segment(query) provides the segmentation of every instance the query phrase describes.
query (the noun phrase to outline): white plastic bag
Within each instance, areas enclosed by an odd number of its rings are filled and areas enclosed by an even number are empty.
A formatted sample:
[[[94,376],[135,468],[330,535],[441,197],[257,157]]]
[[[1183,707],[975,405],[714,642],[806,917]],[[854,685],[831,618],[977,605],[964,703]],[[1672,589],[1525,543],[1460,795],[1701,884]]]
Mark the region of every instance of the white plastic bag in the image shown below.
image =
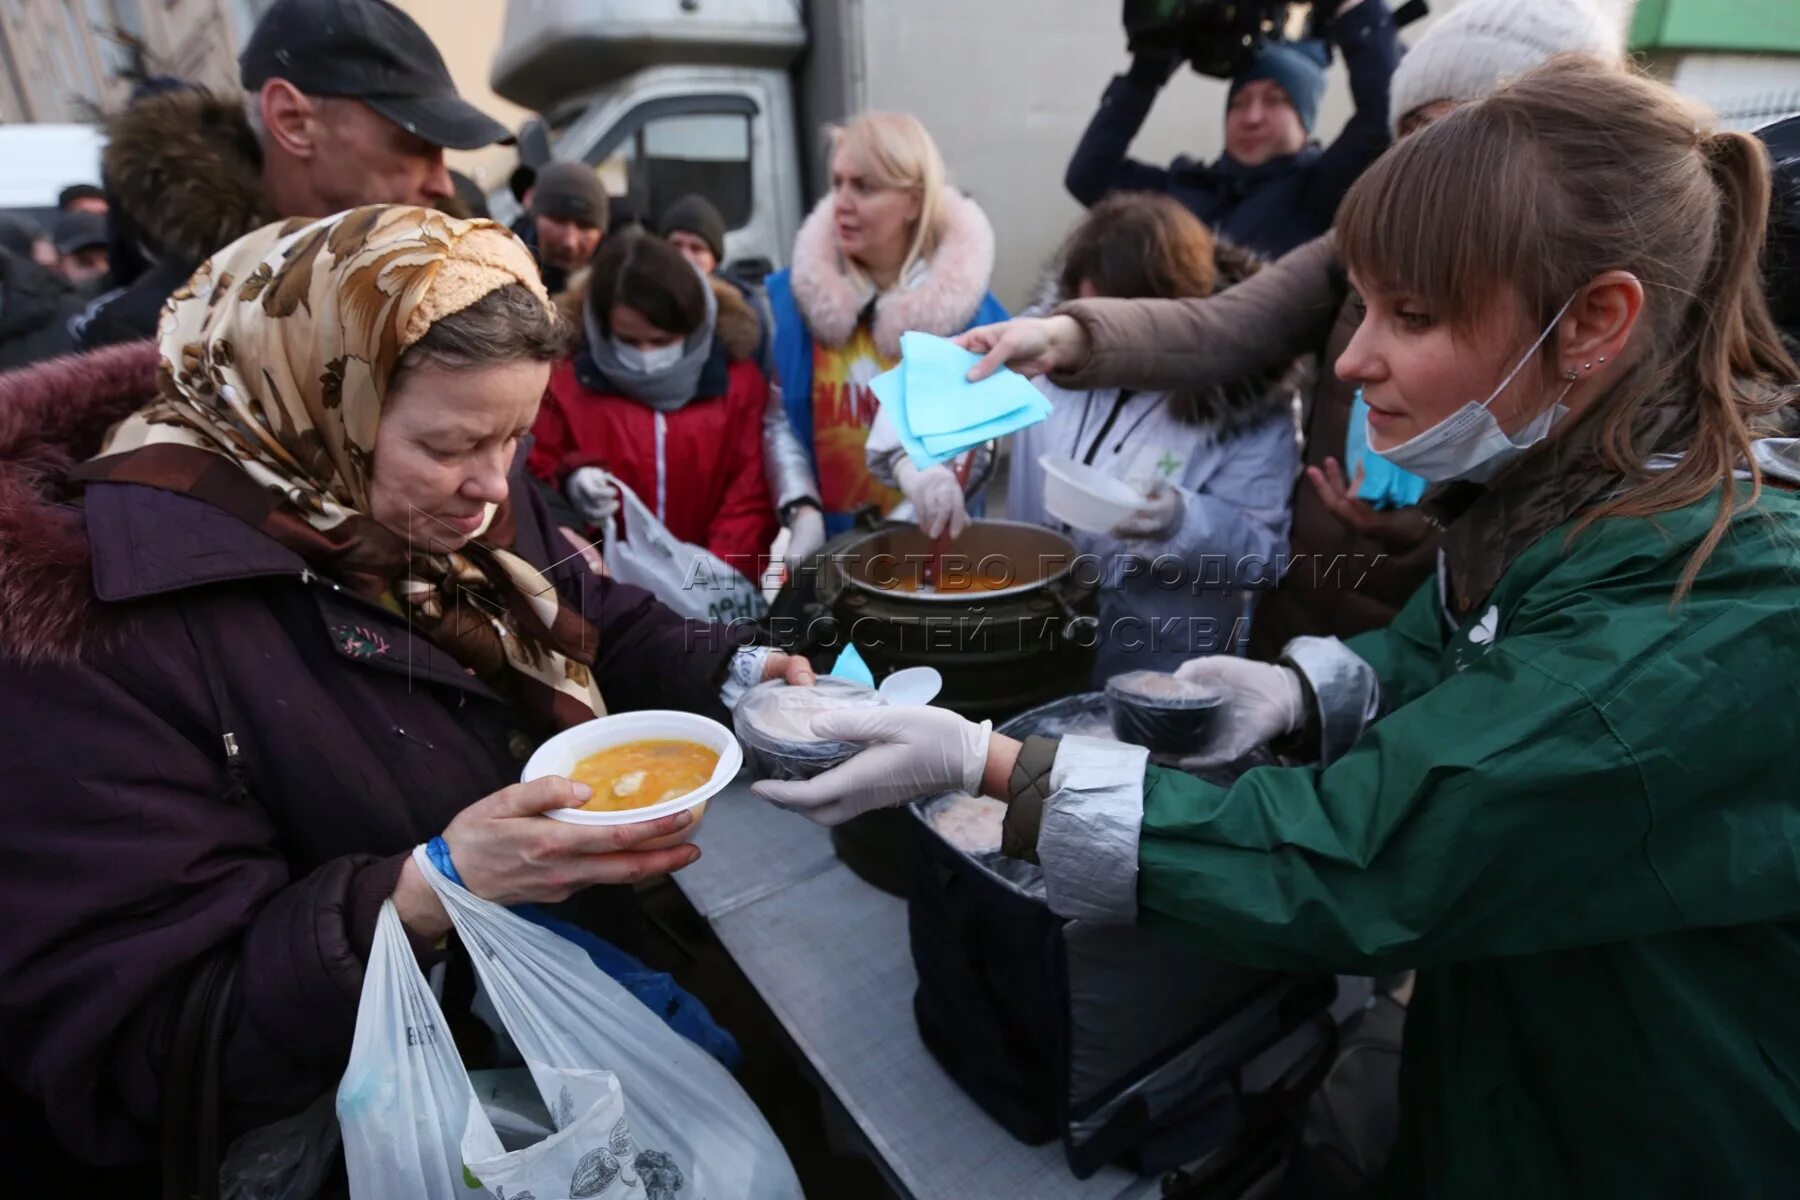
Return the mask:
[[[607,571],[615,580],[647,589],[672,610],[692,619],[721,623],[760,620],[769,609],[757,583],[706,549],[677,539],[633,491],[614,477],[613,482],[620,494],[628,539],[619,540],[612,519],[602,523],[603,557]]]
[[[494,1009],[522,1055],[557,1131],[534,1145],[508,1153],[477,1098],[391,902],[384,904],[365,978],[353,1047],[337,1100],[353,1200],[455,1200],[486,1195],[495,1200],[617,1198],[621,1200],[796,1200],[802,1192],[784,1150],[748,1096],[716,1060],[678,1034],[596,966],[578,946],[452,884],[432,865],[421,846],[413,859],[444,903]]]

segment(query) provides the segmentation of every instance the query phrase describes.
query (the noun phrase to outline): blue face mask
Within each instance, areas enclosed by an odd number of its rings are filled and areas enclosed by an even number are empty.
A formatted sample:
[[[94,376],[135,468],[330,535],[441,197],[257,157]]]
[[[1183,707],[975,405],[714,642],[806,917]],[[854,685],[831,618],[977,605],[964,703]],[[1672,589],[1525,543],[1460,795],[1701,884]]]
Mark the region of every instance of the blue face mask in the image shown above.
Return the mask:
[[[1566,385],[1553,403],[1535,417],[1515,436],[1506,434],[1490,410],[1493,403],[1537,352],[1574,300],[1572,295],[1488,398],[1480,402],[1471,401],[1431,427],[1400,444],[1384,450],[1370,445],[1371,451],[1398,468],[1433,482],[1467,479],[1483,483],[1523,453],[1542,441],[1567,411],[1561,402],[1573,384]]]

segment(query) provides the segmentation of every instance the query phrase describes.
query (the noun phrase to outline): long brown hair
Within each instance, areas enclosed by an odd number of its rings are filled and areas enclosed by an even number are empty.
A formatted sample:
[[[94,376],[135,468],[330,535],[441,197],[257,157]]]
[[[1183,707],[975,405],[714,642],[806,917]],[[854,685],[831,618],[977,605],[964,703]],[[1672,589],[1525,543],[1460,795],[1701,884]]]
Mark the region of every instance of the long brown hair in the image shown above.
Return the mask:
[[[1214,236],[1207,226],[1176,200],[1162,193],[1115,193],[1092,207],[1062,245],[1056,287],[1062,299],[1075,298],[1084,283],[1091,284],[1098,298],[1202,299],[1257,272],[1261,262],[1252,254]],[[1208,387],[1180,389],[1169,392],[1170,413],[1186,425],[1211,424],[1229,432],[1264,414],[1266,401],[1285,373],[1285,367]]]
[[[663,332],[685,338],[699,329],[706,319],[707,283],[679,251],[662,239],[635,230],[606,238],[591,267],[590,296],[594,315],[601,328],[609,332],[613,305],[626,305]]]
[[[1675,598],[1684,595],[1737,512],[1756,503],[1762,480],[1749,448],[1758,422],[1793,397],[1782,392],[1800,376],[1770,318],[1757,272],[1770,196],[1770,167],[1761,144],[1745,133],[1716,131],[1709,115],[1665,86],[1627,69],[1576,56],[1560,57],[1401,141],[1353,186],[1337,216],[1338,251],[1344,264],[1377,287],[1411,296],[1454,329],[1471,329],[1497,295],[1513,288],[1541,329],[1580,288],[1608,269],[1630,272],[1646,292],[1636,340],[1642,353],[1596,410],[1602,464],[1628,481],[1622,492],[1584,516],[1578,530],[1606,516],[1651,516],[1695,503],[1723,486],[1718,515],[1682,574]],[[1653,410],[1671,402],[1683,404],[1692,434],[1677,467],[1650,473],[1637,435]],[[1732,474],[1742,467],[1752,476],[1749,495],[1738,504]],[[1556,371],[1555,332],[1540,355],[1546,379]]]
[[[1064,298],[1074,298],[1084,282],[1091,284],[1101,297],[1178,299],[1209,296],[1217,285],[1214,238],[1205,225],[1186,208],[1165,193],[1116,193],[1093,206],[1062,246],[1058,288]]]

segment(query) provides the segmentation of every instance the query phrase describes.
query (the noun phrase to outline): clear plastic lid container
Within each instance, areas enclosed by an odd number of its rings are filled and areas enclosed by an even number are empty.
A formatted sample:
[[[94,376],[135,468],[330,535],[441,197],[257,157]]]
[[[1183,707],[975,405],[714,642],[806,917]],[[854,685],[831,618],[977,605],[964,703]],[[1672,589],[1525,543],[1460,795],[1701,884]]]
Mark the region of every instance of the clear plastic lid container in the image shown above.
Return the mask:
[[[1134,671],[1112,677],[1105,686],[1106,704],[1115,735],[1121,740],[1165,754],[1180,754],[1197,749],[1209,732],[1218,708],[1229,698],[1224,690],[1162,672]]]
[[[828,711],[886,706],[887,701],[875,690],[861,684],[833,677],[821,677],[812,685],[793,686],[779,680],[762,683],[744,693],[733,713],[733,725],[757,778],[808,779],[852,757],[862,747],[859,743],[820,739],[810,730],[813,717]]]

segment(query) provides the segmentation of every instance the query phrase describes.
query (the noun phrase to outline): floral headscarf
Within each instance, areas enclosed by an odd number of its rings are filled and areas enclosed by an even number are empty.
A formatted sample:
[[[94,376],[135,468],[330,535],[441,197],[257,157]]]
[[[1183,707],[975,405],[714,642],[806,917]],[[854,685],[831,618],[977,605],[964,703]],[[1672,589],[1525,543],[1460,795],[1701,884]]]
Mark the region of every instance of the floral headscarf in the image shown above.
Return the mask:
[[[481,531],[458,552],[411,544],[367,515],[377,425],[399,357],[434,324],[510,284],[522,284],[549,305],[530,253],[508,231],[488,220],[462,221],[423,207],[371,206],[319,220],[292,220],[258,230],[219,251],[171,296],[160,323],[159,400],[119,424],[79,477],[146,484],[195,495],[239,515],[360,595],[393,604],[463,664],[554,726],[568,726],[606,711],[590,675],[596,632],[579,614],[560,605],[550,580],[507,548],[514,532],[509,503],[491,507]]]

